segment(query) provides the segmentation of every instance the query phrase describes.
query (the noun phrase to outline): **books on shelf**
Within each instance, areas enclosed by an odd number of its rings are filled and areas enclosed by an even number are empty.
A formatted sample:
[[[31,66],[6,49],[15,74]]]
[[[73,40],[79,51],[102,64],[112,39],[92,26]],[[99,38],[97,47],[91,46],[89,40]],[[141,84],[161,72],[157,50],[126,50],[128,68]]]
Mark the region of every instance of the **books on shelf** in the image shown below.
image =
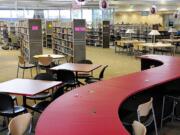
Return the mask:
[[[33,56],[35,55],[42,54],[42,35],[41,20],[39,19],[28,19],[26,20],[20,20],[16,25],[16,32],[18,36],[18,39],[20,44],[20,48],[21,54],[29,63],[33,63],[34,61],[34,60]]]

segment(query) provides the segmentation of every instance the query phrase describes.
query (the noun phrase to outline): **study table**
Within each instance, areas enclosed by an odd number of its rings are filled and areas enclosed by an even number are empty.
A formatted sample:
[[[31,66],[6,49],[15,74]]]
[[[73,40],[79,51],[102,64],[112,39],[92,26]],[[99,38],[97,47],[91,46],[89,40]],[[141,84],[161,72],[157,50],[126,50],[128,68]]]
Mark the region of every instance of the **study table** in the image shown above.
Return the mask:
[[[159,42],[155,43],[141,43],[137,45],[139,49],[139,47],[143,48],[141,47],[148,48],[152,49],[152,51],[153,55],[155,53],[155,49],[161,49],[166,48],[164,49],[169,48],[170,50],[172,55],[176,54],[175,53],[175,46],[174,46],[169,43],[164,43]]]
[[[37,59],[40,57],[51,57],[53,59],[58,59],[65,58],[65,56],[64,55],[54,54],[40,54],[42,55],[38,55],[32,56]]]
[[[58,81],[50,81],[38,80],[26,79],[22,79],[16,78],[18,79],[14,79],[0,83],[0,92],[2,92],[18,95],[22,95],[23,97],[23,106],[28,108],[32,109],[31,107],[26,104],[26,96],[32,96],[49,89],[53,88],[62,84],[62,82]]]
[[[139,92],[146,91],[150,88],[156,86],[161,85],[170,81],[175,80],[180,78],[180,58],[171,56],[153,55],[146,55],[140,57],[141,59],[142,71],[137,72],[123,76],[117,77],[107,80],[100,81],[95,83],[86,85],[82,87],[77,88],[63,95],[50,104],[41,115],[38,121],[35,131],[35,135],[86,135],[129,135],[129,133],[124,127],[118,115],[118,111],[124,101],[131,96]],[[150,68],[149,61],[153,62],[151,63],[156,63],[154,68]]]
[[[91,72],[96,69],[102,66],[98,64],[87,64],[73,63],[66,63],[59,65],[52,68],[50,69],[54,71],[63,70],[68,70],[72,71],[76,73],[76,80],[78,76],[78,72]]]

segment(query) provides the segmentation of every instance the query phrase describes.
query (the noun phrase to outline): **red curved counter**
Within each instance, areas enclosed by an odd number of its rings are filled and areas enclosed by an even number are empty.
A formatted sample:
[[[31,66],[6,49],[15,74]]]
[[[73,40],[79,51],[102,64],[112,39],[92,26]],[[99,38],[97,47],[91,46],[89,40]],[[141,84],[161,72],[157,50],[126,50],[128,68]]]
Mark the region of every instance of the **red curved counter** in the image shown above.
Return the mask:
[[[62,96],[49,105],[41,115],[38,121],[36,128],[35,134],[38,135],[127,135],[129,134],[124,127],[121,122],[119,118],[118,112],[119,108],[125,99],[134,94],[152,87],[175,79],[180,78],[180,58],[176,57],[169,56],[151,55],[141,56],[142,59],[149,59],[163,62],[161,66],[153,68],[127,75],[110,79],[78,88]]]

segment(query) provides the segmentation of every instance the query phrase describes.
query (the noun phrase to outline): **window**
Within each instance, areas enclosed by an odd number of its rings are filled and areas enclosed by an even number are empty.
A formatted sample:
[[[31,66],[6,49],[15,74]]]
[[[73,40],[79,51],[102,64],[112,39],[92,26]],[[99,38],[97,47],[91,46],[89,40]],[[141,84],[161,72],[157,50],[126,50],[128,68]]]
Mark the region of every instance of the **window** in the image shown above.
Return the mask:
[[[9,10],[0,10],[0,18],[11,18],[11,11]]]
[[[81,19],[81,10],[79,9],[75,9],[77,10],[72,10],[72,19]]]
[[[33,18],[34,14],[34,10],[24,10],[24,18],[31,18],[29,19]]]
[[[86,23],[89,24],[93,23],[92,22],[92,10],[90,9],[84,9],[83,12],[83,19],[86,19]]]
[[[59,17],[59,10],[49,10],[49,18],[52,19],[58,19]]]
[[[71,18],[70,15],[70,10],[60,10],[60,15],[61,19],[70,19]]]

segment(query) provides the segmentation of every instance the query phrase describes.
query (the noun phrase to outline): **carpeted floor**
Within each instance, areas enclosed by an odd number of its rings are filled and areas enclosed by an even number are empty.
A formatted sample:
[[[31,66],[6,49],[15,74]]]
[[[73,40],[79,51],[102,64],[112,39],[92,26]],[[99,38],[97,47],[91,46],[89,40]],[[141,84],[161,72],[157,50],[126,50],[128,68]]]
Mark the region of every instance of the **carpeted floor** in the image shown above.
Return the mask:
[[[140,61],[133,56],[129,56],[126,54],[116,54],[114,53],[114,49],[105,49],[93,47],[87,47],[86,49],[87,59],[89,59],[93,61],[93,63],[105,65],[109,65],[109,66],[105,72],[105,79],[108,79],[117,76],[121,76],[127,74],[129,74],[135,72],[140,71]],[[18,60],[17,56],[20,54],[19,50],[10,50],[6,51],[0,49],[0,82],[6,81],[11,79],[16,78],[16,73]],[[175,123],[176,126],[172,126],[175,128],[169,128],[170,126],[167,127],[161,131],[161,135],[180,135],[180,131],[179,127],[179,123]],[[39,115],[37,113],[34,118],[34,128]],[[52,49],[44,49],[44,53],[52,53]],[[98,76],[99,72],[100,72],[101,68],[97,69],[94,73],[95,76]],[[30,73],[28,70],[25,75],[25,78],[30,78]],[[22,101],[22,97],[18,97],[18,101],[21,105]],[[0,132],[0,135],[5,135],[7,131],[3,132]],[[170,134],[167,134],[167,130],[169,132],[170,130]],[[0,125],[2,120],[3,119],[0,119]],[[62,63],[65,62],[63,59]],[[34,70],[34,74],[35,76],[35,72]]]

